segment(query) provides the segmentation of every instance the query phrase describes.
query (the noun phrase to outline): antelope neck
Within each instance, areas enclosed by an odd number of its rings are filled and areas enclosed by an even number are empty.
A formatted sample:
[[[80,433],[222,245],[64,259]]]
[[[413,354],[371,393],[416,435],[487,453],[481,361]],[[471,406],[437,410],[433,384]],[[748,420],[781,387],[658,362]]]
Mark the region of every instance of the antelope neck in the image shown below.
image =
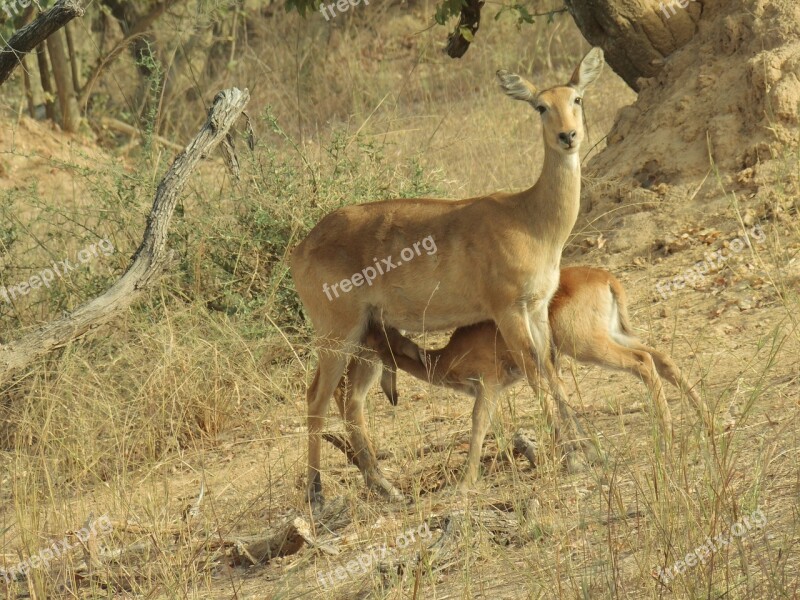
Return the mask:
[[[540,239],[545,238],[560,242],[563,246],[576,221],[580,203],[581,174],[579,156],[577,152],[565,155],[546,146],[542,172],[534,186],[521,194],[520,199],[528,216],[528,221]]]

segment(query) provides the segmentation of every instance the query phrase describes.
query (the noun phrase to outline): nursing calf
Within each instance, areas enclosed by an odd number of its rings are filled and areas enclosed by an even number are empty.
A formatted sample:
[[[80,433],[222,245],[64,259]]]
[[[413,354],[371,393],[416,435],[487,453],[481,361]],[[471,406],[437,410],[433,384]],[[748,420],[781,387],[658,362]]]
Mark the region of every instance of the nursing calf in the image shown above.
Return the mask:
[[[559,287],[549,306],[549,319],[554,347],[557,353],[569,356],[579,361],[630,372],[645,382],[651,393],[666,439],[671,440],[671,418],[659,375],[686,393],[706,424],[710,423],[707,407],[693,387],[688,384],[678,367],[669,356],[641,342],[633,333],[628,317],[626,295],[621,283],[608,271],[584,266],[561,269]],[[437,350],[424,350],[395,329],[373,327],[367,334],[366,345],[376,352],[385,365],[380,385],[393,404],[398,403],[394,365],[424,381],[473,395],[475,400],[472,418],[472,432],[466,467],[459,487],[471,487],[477,479],[481,448],[501,392],[525,377],[494,321],[484,321],[477,324],[456,329],[446,346]]]

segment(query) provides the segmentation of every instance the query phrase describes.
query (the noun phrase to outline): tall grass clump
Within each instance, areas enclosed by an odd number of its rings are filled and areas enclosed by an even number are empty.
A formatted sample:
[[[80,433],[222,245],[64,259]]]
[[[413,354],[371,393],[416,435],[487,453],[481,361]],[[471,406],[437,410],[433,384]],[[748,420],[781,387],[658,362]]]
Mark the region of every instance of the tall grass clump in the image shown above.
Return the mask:
[[[15,461],[30,462],[74,485],[122,477],[131,468],[151,464],[246,423],[246,415],[263,412],[265,403],[286,398],[278,382],[270,382],[269,372],[293,361],[308,340],[302,314],[285,261],[291,248],[325,213],[345,205],[390,197],[419,196],[436,192],[435,174],[424,173],[413,157],[399,164],[386,159],[386,147],[336,128],[320,146],[302,145],[291,138],[268,110],[256,123],[260,139],[254,151],[239,143],[243,180],[233,183],[218,162],[205,163],[190,182],[173,219],[170,244],[180,257],[177,268],[128,313],[110,325],[111,335],[92,336],[69,345],[56,357],[41,359],[16,397],[26,396],[25,404],[7,403],[2,417],[10,428],[6,447]],[[52,318],[103,291],[123,271],[140,238],[156,178],[150,175],[155,164],[145,156],[141,171],[94,169],[63,165],[84,180],[93,197],[92,207],[59,207],[40,198],[34,185],[5,198],[0,210],[17,212],[6,229],[10,253],[3,279],[14,281],[38,269],[46,257],[57,256],[99,237],[109,237],[118,247],[111,260],[90,267],[51,289],[38,290],[35,317],[22,306],[16,318],[29,326]],[[10,339],[21,333],[4,320],[3,335]],[[17,244],[25,248],[39,247],[42,253],[12,252]]]

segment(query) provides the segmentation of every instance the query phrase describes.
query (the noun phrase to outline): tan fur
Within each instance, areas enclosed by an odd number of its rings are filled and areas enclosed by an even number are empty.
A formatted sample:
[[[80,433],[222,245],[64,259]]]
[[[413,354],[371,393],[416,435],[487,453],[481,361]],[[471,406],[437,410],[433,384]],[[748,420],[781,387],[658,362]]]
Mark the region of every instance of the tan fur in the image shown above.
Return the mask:
[[[538,92],[518,76],[501,71],[497,73],[505,93],[544,109],[542,115],[545,155],[541,175],[533,188],[517,193],[499,193],[457,201],[430,199],[400,199],[348,206],[325,216],[296,248],[291,258],[291,269],[299,296],[320,340],[318,368],[307,395],[309,440],[308,498],[312,503],[322,499],[320,473],[320,433],[334,392],[367,485],[389,496],[400,496],[380,472],[367,431],[363,411],[364,395],[381,370],[361,350],[370,323],[413,331],[449,329],[489,319],[497,323],[522,370],[528,374],[533,385],[537,371],[543,370],[556,402],[572,451],[579,427],[566,408],[564,389],[550,358],[547,307],[557,287],[561,251],[578,215],[580,188],[579,148],[584,136],[581,107],[577,101],[586,86],[597,77],[602,66],[602,51],[596,47],[584,58],[568,84]],[[402,249],[429,237],[434,241],[437,251],[419,256],[335,297],[325,290],[389,256],[396,260]],[[560,429],[552,400],[545,395],[544,415],[557,437]]]
[[[663,391],[659,374],[688,395],[706,425],[710,423],[708,409],[694,388],[688,384],[678,368],[669,356],[640,342],[633,334],[628,317],[626,295],[621,283],[610,273],[602,269],[583,267],[570,267],[561,270],[559,288],[550,304],[549,313],[553,342],[559,354],[570,356],[578,361],[630,372],[643,380],[650,390],[666,437],[670,440],[672,428],[670,412]],[[424,350],[397,332],[389,330],[382,335],[368,334],[369,343],[385,364],[382,386],[392,394],[393,404],[397,402],[396,384],[393,371],[394,365],[420,379],[473,395],[476,401],[473,413],[472,439],[461,485],[468,487],[477,480],[481,447],[500,393],[523,377],[510,351],[494,322],[483,322],[478,324],[456,329],[446,346],[437,350]]]

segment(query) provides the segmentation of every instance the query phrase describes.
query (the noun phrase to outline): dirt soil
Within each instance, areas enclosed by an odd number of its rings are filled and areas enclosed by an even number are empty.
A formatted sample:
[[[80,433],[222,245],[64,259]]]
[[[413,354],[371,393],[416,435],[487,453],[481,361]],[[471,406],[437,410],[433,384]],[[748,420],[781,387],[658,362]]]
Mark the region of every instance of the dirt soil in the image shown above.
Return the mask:
[[[796,152],[800,137],[800,6],[793,0],[769,0],[747,1],[708,0],[689,4],[693,9],[702,6],[697,32],[682,49],[668,56],[660,73],[653,78],[640,80],[642,89],[636,102],[621,111],[608,139],[609,148],[590,163],[589,171],[624,180],[634,178],[647,188],[664,182],[670,184],[697,180],[708,172],[711,159],[728,185],[751,178],[775,159],[780,162],[787,152]],[[683,18],[685,27],[693,27],[695,23],[680,12],[668,20]]]

